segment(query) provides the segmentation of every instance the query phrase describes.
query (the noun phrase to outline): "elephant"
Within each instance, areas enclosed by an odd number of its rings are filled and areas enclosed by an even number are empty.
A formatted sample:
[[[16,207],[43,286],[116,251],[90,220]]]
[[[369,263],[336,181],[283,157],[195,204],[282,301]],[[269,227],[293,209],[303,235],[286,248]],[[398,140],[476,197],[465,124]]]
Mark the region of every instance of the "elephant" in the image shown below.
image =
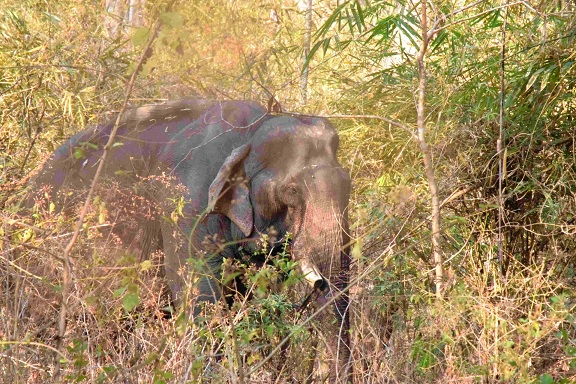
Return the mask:
[[[351,185],[350,177],[337,160],[339,137],[333,126],[325,118],[270,112],[256,102],[183,99],[131,109],[124,113],[102,174],[102,182],[109,180],[117,185],[129,188],[150,201],[158,201],[158,206],[137,217],[137,237],[133,231],[123,239],[128,246],[147,254],[158,248],[163,249],[165,274],[174,303],[185,306],[194,300],[219,301],[223,295],[220,280],[223,260],[256,253],[261,236],[273,230],[272,249],[276,250],[287,237],[291,236],[290,255],[298,264],[307,281],[319,293],[317,302],[326,303],[335,298],[322,316],[329,318],[328,355],[331,361],[331,381],[350,380],[350,349],[347,287],[350,267],[349,246],[350,240],[347,215]],[[41,191],[64,210],[83,197],[65,192],[88,189],[116,120],[79,132],[59,147],[32,178],[29,205],[33,205]],[[206,272],[201,278],[194,298],[185,297],[189,259],[206,259]],[[179,210],[169,221],[175,198],[178,194],[183,197]],[[207,242],[222,244],[214,253]]]

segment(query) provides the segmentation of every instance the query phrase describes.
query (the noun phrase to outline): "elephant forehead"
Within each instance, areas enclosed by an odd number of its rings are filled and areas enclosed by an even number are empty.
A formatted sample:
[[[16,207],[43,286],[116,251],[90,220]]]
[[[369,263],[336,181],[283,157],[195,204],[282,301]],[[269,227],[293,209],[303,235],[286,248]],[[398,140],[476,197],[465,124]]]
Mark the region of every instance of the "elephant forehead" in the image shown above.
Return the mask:
[[[329,141],[332,137],[336,135],[335,129],[330,128],[332,127],[328,128],[323,124],[319,125],[307,126],[298,126],[297,133],[301,132],[302,134],[310,137],[311,138],[324,140]]]
[[[349,192],[350,186],[350,179],[348,175],[339,165],[335,160],[331,162],[315,163],[314,162],[299,169],[293,176],[294,179],[301,180],[305,186],[307,191],[324,194],[324,197],[328,198],[334,193],[339,194],[343,193],[345,194]]]
[[[313,157],[326,158],[334,158],[338,145],[338,137],[334,128],[326,121],[319,119],[298,119],[283,116],[271,119],[257,132],[253,139],[253,155],[261,162],[267,165],[279,162],[302,163],[307,164]]]
[[[321,139],[327,141],[331,141],[332,137],[337,135],[336,131],[330,123],[326,120],[318,118],[298,118],[291,116],[276,116],[267,120],[258,130],[256,140],[259,138],[264,141],[275,140],[285,140],[293,138],[299,138],[304,141],[307,138]]]

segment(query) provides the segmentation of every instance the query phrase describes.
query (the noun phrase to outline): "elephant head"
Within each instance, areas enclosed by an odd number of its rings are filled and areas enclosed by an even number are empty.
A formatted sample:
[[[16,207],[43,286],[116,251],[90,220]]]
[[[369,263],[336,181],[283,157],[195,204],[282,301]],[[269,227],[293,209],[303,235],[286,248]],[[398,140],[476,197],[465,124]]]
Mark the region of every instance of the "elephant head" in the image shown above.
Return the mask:
[[[314,289],[322,293],[319,300],[322,304],[327,298],[336,294],[341,295],[331,307],[332,316],[324,313],[326,332],[332,334],[332,340],[327,347],[340,368],[332,371],[337,375],[347,363],[350,356],[348,334],[348,303],[346,293],[341,291],[346,287],[349,267],[347,210],[351,185],[350,177],[340,166],[336,157],[339,141],[337,132],[325,119],[284,116],[273,116],[264,121],[248,142],[235,149],[223,164],[210,187],[209,206],[216,213],[225,215],[238,228],[237,235],[255,239],[273,228],[278,232],[281,238],[290,232],[292,238],[291,255],[298,263],[306,279]],[[334,316],[339,320],[335,323]]]

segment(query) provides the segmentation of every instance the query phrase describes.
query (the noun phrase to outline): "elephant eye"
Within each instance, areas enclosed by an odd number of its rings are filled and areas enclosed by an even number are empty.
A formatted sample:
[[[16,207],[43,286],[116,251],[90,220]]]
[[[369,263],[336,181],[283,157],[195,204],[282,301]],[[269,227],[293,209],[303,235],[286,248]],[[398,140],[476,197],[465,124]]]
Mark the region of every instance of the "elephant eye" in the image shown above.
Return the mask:
[[[286,187],[286,192],[288,195],[295,196],[298,194],[298,190],[297,190],[296,186],[292,185],[290,185]]]
[[[298,204],[299,200],[299,190],[297,186],[293,184],[288,184],[290,185],[285,186],[282,191],[281,194],[281,199],[283,203],[289,206],[294,206]]]

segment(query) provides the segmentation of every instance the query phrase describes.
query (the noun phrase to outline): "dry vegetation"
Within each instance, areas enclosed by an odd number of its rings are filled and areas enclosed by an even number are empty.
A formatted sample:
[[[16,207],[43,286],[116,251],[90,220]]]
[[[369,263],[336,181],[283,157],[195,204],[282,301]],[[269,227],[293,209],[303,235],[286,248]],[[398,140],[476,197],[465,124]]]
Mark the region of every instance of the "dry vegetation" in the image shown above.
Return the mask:
[[[62,251],[69,240],[75,218],[56,214],[50,201],[40,201],[32,216],[17,215],[28,175],[64,140],[86,126],[103,121],[121,105],[128,80],[150,36],[148,29],[159,16],[163,24],[130,98],[131,105],[191,95],[266,101],[273,93],[286,109],[326,114],[380,115],[412,128],[416,125],[415,97],[419,81],[414,49],[419,42],[419,4],[401,1],[314,2],[314,32],[307,105],[298,105],[305,12],[290,0],[269,1],[143,2],[133,18],[106,12],[103,2],[6,0],[0,14],[0,383],[85,382],[137,383],[190,382],[298,383],[320,378],[323,336],[317,321],[304,322],[313,310],[295,310],[293,304],[305,300],[297,278],[274,284],[277,274],[291,275],[289,259],[262,270],[247,269],[247,278],[254,282],[255,299],[227,306],[206,306],[204,322],[190,323],[182,313],[169,314],[166,290],[161,275],[161,254],[147,261],[126,252],[105,230],[115,222],[114,206],[103,206],[96,196],[82,234],[71,255],[72,271],[64,348],[57,351],[58,318],[62,297]],[[408,132],[376,119],[333,119],[341,132],[341,159],[354,178],[351,225],[354,232],[352,302],[353,369],[357,383],[567,383],[576,381],[575,277],[576,185],[574,119],[575,113],[575,8],[571,1],[519,3],[504,9],[497,1],[485,1],[456,14],[461,2],[429,1],[430,22],[446,27],[433,38],[428,54],[427,136],[433,156],[442,207],[442,251],[445,271],[442,299],[435,292],[431,243],[429,193],[418,147]],[[505,75],[504,169],[499,175],[497,151],[502,27],[507,20]],[[268,361],[263,361],[288,334],[291,341]],[[499,208],[503,210],[501,259],[499,255]],[[499,179],[502,183],[503,201],[499,200]]]

